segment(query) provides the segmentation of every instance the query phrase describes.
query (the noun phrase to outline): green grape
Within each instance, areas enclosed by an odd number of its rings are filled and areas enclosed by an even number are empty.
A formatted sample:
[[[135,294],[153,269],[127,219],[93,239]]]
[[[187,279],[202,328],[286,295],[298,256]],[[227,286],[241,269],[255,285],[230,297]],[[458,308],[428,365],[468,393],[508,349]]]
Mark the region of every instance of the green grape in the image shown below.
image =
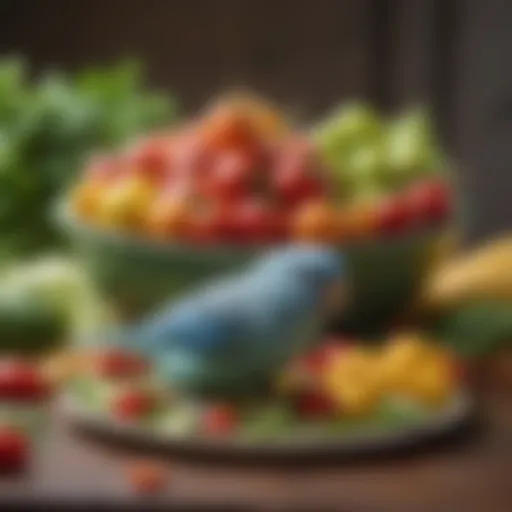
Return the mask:
[[[378,200],[384,196],[386,192],[386,187],[381,183],[377,181],[373,180],[362,180],[356,183],[352,183],[349,187],[349,193],[350,199],[357,201],[369,202],[373,202]]]
[[[376,113],[369,107],[358,103],[347,105],[337,109],[329,118],[326,122],[321,125],[316,132],[316,140],[320,148],[330,160],[336,163],[342,159],[356,146],[360,144],[367,144],[380,138],[382,131],[382,125]]]
[[[373,145],[366,145],[355,148],[347,157],[345,165],[345,172],[354,180],[363,179],[361,180],[373,179],[378,180],[382,168],[383,156],[381,146]]]
[[[439,153],[429,117],[422,110],[414,110],[395,120],[391,125],[387,138],[387,164],[393,180],[401,183],[422,174],[432,172],[440,165]]]

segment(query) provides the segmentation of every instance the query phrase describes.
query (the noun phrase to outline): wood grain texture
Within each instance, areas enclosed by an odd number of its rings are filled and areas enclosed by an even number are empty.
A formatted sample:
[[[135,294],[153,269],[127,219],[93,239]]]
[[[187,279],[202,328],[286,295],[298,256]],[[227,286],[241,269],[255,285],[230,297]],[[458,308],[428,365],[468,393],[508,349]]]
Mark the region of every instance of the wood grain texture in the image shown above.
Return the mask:
[[[496,389],[480,396],[482,424],[477,432],[425,450],[405,453],[398,457],[370,458],[341,463],[283,466],[218,464],[215,460],[163,459],[172,477],[167,491],[154,499],[144,500],[134,495],[126,480],[126,465],[141,455],[99,443],[70,430],[58,415],[54,416],[47,440],[40,458],[29,476],[0,480],[0,507],[3,512],[9,506],[37,505],[44,511],[54,504],[110,507],[120,509],[167,510],[200,509],[219,510],[362,511],[425,512],[435,510],[441,512],[508,512],[512,503],[510,476],[512,469],[512,404],[509,395]]]

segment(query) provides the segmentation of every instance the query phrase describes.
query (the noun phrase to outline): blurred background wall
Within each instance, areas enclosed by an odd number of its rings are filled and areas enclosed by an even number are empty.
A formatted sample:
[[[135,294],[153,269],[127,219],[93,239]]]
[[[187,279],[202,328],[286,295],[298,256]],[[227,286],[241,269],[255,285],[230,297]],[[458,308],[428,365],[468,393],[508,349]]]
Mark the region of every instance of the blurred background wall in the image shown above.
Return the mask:
[[[507,54],[511,47],[512,2],[504,0],[139,0],[3,0],[0,4],[0,50],[2,55],[23,54],[29,59],[35,71],[52,67],[74,70],[86,64],[108,62],[131,55],[145,61],[151,82],[158,87],[172,89],[181,99],[185,112],[193,112],[213,94],[233,86],[249,86],[279,101],[304,120],[312,120],[338,101],[357,97],[369,99],[386,110],[421,101],[431,105],[446,146],[460,163],[461,180],[472,209],[471,236],[478,237],[512,227],[512,79]]]

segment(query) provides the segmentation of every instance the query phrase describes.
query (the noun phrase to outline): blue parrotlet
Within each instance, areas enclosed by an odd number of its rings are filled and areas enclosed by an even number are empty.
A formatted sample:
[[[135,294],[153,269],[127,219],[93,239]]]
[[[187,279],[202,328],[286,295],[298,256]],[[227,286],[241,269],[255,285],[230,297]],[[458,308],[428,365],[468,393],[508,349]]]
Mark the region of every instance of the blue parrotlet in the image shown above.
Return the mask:
[[[332,292],[343,290],[344,278],[344,261],[338,251],[314,246],[300,246],[281,250],[264,257],[239,274],[219,279],[184,298],[168,305],[139,324],[123,330],[117,342],[150,358],[155,365],[159,374],[169,386],[190,394],[229,395],[255,392],[264,388],[289,359],[302,353],[318,340],[330,300],[342,297]]]

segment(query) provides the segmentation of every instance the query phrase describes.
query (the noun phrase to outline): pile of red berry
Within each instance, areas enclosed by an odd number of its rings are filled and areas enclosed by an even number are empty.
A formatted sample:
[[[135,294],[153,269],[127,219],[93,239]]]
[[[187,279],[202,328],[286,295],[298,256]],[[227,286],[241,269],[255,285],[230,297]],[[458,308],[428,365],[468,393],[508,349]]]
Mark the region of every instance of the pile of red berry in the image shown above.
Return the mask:
[[[275,243],[290,239],[336,243],[378,235],[396,234],[445,221],[451,210],[450,192],[445,182],[437,178],[429,178],[402,191],[369,201],[348,202],[316,145],[310,138],[291,131],[286,123],[273,111],[260,104],[228,102],[218,106],[194,123],[169,134],[159,134],[144,140],[118,155],[112,155],[93,160],[86,170],[84,179],[75,192],[74,207],[81,216],[100,225],[163,239],[202,244],[232,243],[237,244]]]

